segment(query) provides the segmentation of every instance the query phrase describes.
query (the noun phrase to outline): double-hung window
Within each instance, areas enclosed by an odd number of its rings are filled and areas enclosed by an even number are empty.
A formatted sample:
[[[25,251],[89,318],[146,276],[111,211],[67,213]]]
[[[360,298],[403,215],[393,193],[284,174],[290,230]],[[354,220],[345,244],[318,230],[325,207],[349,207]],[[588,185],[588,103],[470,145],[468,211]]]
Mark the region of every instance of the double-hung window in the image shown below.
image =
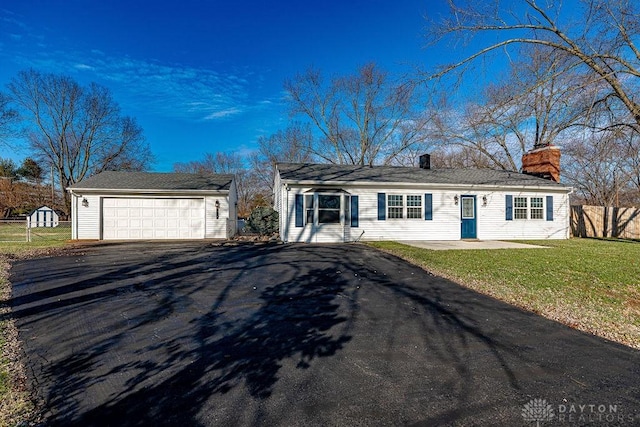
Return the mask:
[[[388,195],[388,219],[399,219],[403,218],[403,212],[404,208],[403,201],[403,195]]]
[[[530,197],[530,219],[544,219],[543,197]]]
[[[313,224],[314,220],[314,196],[311,194],[306,194],[304,200],[306,216],[306,221],[304,221],[308,224]]]
[[[401,219],[405,218],[410,219],[418,219],[422,218],[422,214],[423,200],[422,195],[387,195],[387,217],[390,219]]]
[[[528,215],[527,216],[528,206],[528,201],[527,197],[514,197],[514,219],[527,219]]]
[[[544,201],[543,197],[513,197],[513,209],[514,219],[519,220],[525,220],[530,219],[539,220],[544,219]]]
[[[407,219],[418,219],[422,218],[422,195],[406,195],[407,204]]]

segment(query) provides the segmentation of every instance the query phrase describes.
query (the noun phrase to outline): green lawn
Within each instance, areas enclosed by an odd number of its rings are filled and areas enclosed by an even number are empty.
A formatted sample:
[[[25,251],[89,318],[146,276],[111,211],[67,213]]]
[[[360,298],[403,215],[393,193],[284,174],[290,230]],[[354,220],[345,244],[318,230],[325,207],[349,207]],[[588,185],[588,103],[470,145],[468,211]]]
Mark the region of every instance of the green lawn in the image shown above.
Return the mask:
[[[8,280],[8,274],[11,260],[48,254],[57,251],[65,245],[64,241],[41,240],[30,243],[22,242],[0,242],[0,249],[0,426],[15,426],[33,420],[35,415],[35,408],[26,387],[24,369],[18,357],[19,343],[17,339],[17,332],[9,313],[8,301],[10,297],[10,286]]]
[[[71,227],[69,222],[61,222],[59,226],[55,227],[34,227],[30,229],[31,241],[34,242],[42,240],[60,240],[62,241],[71,239]],[[27,233],[25,221],[17,221],[15,222],[0,222],[0,244],[3,244],[7,242],[23,242],[27,241]]]
[[[541,249],[469,250],[436,251],[416,248],[393,242],[371,242],[372,246],[390,252],[437,274],[444,276],[473,289],[582,330],[635,347],[640,349],[640,242],[586,239],[573,239],[562,241],[524,241],[549,247]]]
[[[33,242],[37,242],[41,240],[54,240],[63,241],[71,239],[71,228],[69,224],[62,224],[57,227],[51,227],[31,228],[30,233],[32,243]]]
[[[11,241],[26,241],[26,226],[25,222],[21,221],[22,222],[0,222],[0,242]]]

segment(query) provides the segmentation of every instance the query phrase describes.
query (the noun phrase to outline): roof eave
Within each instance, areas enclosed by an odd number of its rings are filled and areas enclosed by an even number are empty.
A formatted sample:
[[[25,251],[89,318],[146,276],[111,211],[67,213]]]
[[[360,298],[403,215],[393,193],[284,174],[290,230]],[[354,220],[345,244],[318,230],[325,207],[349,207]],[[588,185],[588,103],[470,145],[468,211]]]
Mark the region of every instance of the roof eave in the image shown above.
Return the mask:
[[[209,189],[205,190],[193,189],[137,189],[92,188],[88,187],[84,188],[72,187],[68,187],[66,190],[71,193],[86,192],[112,194],[124,193],[129,194],[173,194],[177,193],[196,194],[204,195],[209,194],[224,194],[229,193],[229,189]]]
[[[477,190],[517,189],[542,190],[560,192],[571,192],[573,188],[556,184],[548,185],[503,184],[471,184],[461,183],[455,184],[421,183],[395,182],[350,181],[339,181],[329,180],[325,181],[311,180],[294,180],[281,178],[281,184],[304,186],[343,186],[376,187],[415,188],[428,188],[452,190],[461,188]]]

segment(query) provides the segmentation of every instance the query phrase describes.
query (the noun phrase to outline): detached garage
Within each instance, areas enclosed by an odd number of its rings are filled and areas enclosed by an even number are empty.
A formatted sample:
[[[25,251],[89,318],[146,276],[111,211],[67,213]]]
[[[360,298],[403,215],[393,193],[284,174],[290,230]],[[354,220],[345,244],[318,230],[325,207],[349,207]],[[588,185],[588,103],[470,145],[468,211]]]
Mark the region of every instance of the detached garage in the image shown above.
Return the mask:
[[[126,172],[107,171],[81,181],[68,188],[72,201],[72,239],[125,240],[229,238],[236,232],[236,188],[233,175],[211,174]]]

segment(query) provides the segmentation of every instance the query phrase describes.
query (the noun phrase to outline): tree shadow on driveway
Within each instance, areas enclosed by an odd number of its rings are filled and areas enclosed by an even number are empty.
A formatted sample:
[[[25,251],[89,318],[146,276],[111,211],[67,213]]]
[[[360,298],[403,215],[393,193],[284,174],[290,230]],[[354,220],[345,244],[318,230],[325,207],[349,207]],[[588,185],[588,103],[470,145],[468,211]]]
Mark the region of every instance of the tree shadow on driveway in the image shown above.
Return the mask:
[[[218,247],[203,243],[175,244],[121,244],[86,249],[84,254],[20,262],[12,269],[12,314],[20,330],[34,386],[49,412],[47,423],[65,425],[178,425],[413,424],[438,425],[454,423],[508,425],[522,422],[520,406],[535,396],[559,399],[573,397],[592,403],[614,395],[627,405],[638,402],[638,385],[626,376],[638,373],[639,353],[572,330],[431,275],[399,259],[361,245],[246,245]]]
[[[118,425],[168,424],[179,423],[197,424],[196,417],[207,401],[217,394],[224,394],[243,383],[252,399],[266,399],[271,395],[284,359],[295,359],[297,369],[307,369],[315,358],[332,356],[350,340],[349,329],[351,312],[337,301],[338,295],[347,292],[347,281],[341,279],[334,265],[338,259],[325,258],[314,268],[300,270],[293,261],[270,264],[269,255],[280,249],[273,246],[238,246],[196,255],[162,254],[147,261],[145,267],[129,263],[121,267],[82,279],[73,270],[54,279],[53,269],[48,270],[46,290],[25,291],[31,283],[17,283],[12,305],[13,313],[24,336],[44,322],[60,325],[68,321],[74,322],[73,331],[82,330],[74,337],[66,337],[67,345],[80,347],[81,351],[57,348],[51,337],[39,335],[39,346],[32,337],[25,340],[28,353],[32,349],[47,362],[35,376],[48,384],[47,406],[53,409],[51,423],[103,424],[107,420]],[[97,397],[105,401],[90,410],[85,403],[86,391],[102,383],[113,389]],[[108,380],[121,377],[121,387],[113,387]],[[108,265],[108,260],[101,259],[95,269]],[[80,319],[69,319],[75,313],[85,312]],[[51,283],[52,279],[66,284],[59,286]],[[117,253],[104,258],[123,256]]]

